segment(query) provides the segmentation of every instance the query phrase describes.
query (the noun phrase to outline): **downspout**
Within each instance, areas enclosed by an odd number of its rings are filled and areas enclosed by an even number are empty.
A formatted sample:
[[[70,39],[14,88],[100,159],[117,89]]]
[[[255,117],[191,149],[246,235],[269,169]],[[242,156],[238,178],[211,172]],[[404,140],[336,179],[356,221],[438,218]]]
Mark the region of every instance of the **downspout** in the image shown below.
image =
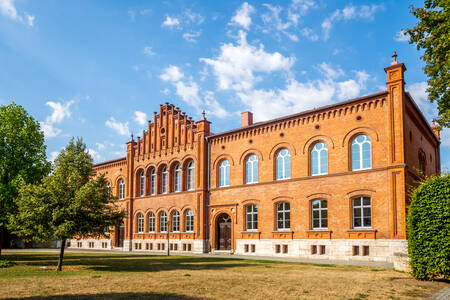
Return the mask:
[[[206,212],[206,237],[208,238],[206,248],[207,248],[207,252],[211,252],[210,242],[211,240],[209,235],[210,235],[209,217],[210,187],[210,145],[208,137],[206,137],[207,149],[207,165],[206,169],[207,173],[207,180],[205,200]]]

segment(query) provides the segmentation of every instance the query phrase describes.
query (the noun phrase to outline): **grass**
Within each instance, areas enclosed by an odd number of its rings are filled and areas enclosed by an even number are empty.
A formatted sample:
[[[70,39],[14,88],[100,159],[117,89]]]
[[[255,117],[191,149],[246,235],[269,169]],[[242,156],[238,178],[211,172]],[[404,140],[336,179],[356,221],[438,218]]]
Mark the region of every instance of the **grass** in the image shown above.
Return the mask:
[[[15,263],[9,268],[0,268],[0,298],[51,299],[128,299],[132,298],[153,299],[210,299],[215,298],[228,299],[324,299],[328,298],[349,299],[419,299],[427,297],[450,284],[443,282],[427,282],[414,280],[408,274],[385,269],[348,266],[322,265],[282,262],[229,259],[211,257],[153,256],[145,255],[90,253],[85,254],[68,252],[65,256],[63,272],[55,273],[58,253],[5,253],[1,256]]]

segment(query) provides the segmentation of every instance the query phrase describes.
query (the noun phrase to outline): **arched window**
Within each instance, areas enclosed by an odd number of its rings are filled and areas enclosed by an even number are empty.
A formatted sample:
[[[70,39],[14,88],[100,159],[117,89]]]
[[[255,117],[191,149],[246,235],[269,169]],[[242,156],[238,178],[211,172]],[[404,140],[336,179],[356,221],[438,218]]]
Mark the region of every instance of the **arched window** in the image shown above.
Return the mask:
[[[168,170],[166,166],[164,166],[161,173],[161,193],[164,194],[168,193],[168,187],[169,175]]]
[[[220,165],[219,170],[219,186],[222,187],[229,186],[230,184],[230,165],[228,161],[229,160],[223,160]]]
[[[179,232],[180,230],[180,215],[178,211],[175,211],[172,215],[172,232]]]
[[[310,155],[311,159],[311,175],[323,175],[328,173],[327,164],[327,144],[323,143],[324,142],[320,142],[315,144],[311,151]]]
[[[167,232],[167,216],[166,212],[161,212],[160,215],[160,221],[159,228],[160,226],[159,231],[162,232]]]
[[[424,173],[425,173],[426,169],[426,156],[424,152],[420,148],[418,157],[419,159],[419,170]]]
[[[154,213],[150,213],[148,216],[148,227],[149,225],[148,231],[150,232],[154,232],[155,230],[155,217]]]
[[[155,195],[156,193],[156,178],[157,180],[156,174],[156,170],[154,169],[152,169],[150,175],[150,189],[151,195]]]
[[[141,197],[145,196],[145,175],[144,171],[141,171],[140,173],[139,182],[139,186],[140,190],[139,188],[140,193],[139,193]]]
[[[257,183],[258,181],[258,157],[254,154],[249,156],[246,162],[246,183],[248,184],[253,183]]]
[[[277,204],[277,230],[289,230],[290,228],[290,203],[286,202],[282,202]]]
[[[357,197],[352,199],[353,213],[353,228],[371,228],[372,224],[371,219],[371,199],[370,197],[366,197],[360,196],[362,197]]]
[[[187,190],[194,190],[195,188],[195,165],[194,161],[190,161],[188,165],[187,166],[187,186]]]
[[[368,135],[359,135],[354,138],[351,144],[351,152],[352,166],[352,170],[356,170],[371,169],[371,141]]]
[[[118,187],[118,196],[119,200],[123,200],[125,197],[125,181],[122,179],[120,179]]]
[[[181,191],[182,173],[181,167],[178,163],[174,169],[174,192],[179,192]]]
[[[186,226],[185,231],[188,232],[193,232],[194,230],[194,215],[192,210],[188,210],[186,213],[185,228]]]
[[[327,217],[328,217],[327,210],[327,201],[325,200],[316,200],[312,202],[312,229],[326,229],[328,228]]]
[[[257,205],[250,205],[246,206],[246,230],[249,231],[256,231],[258,228],[258,209]]]
[[[137,232],[139,233],[143,233],[144,231],[144,217],[142,213],[139,213],[137,217]]]
[[[110,182],[106,182],[106,188],[107,196],[107,200],[110,200],[111,189],[111,185]]]
[[[291,169],[290,160],[290,154],[289,150],[285,149],[281,149],[278,153],[276,159],[276,179],[279,180],[286,179],[290,178]]]

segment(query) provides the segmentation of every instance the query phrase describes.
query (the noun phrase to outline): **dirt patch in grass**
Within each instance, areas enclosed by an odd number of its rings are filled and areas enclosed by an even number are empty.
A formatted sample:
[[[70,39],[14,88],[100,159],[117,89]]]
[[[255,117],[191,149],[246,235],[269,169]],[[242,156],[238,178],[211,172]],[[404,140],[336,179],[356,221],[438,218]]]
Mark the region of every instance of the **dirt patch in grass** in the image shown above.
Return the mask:
[[[112,254],[67,254],[63,273],[58,274],[54,271],[57,254],[26,254],[5,255],[16,264],[7,269],[0,269],[0,285],[2,289],[0,296],[4,298],[39,297],[51,297],[51,299],[118,299],[141,298],[164,299],[217,299],[221,298],[244,299],[320,299],[328,298],[351,299],[418,299],[430,296],[439,289],[450,286],[444,282],[423,282],[412,279],[408,274],[386,269],[378,269],[348,266],[320,266],[308,264],[290,263],[197,257],[167,257]],[[49,266],[44,271],[40,266]]]

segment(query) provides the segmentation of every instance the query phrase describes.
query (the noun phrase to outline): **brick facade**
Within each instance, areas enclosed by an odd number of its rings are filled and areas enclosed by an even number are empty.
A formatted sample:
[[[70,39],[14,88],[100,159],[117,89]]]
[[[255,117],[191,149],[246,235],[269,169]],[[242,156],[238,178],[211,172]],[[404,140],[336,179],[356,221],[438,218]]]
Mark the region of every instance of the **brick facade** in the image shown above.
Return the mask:
[[[208,252],[224,250],[239,254],[334,258],[394,262],[396,253],[406,252],[406,217],[408,201],[407,190],[419,177],[419,168],[427,175],[438,174],[440,167],[438,132],[430,127],[409,94],[404,91],[404,77],[405,65],[394,60],[393,64],[384,69],[387,75],[387,90],[339,103],[263,122],[253,123],[253,115],[249,112],[242,113],[242,128],[216,134],[210,133],[210,123],[204,117],[197,123],[169,103],[162,105],[140,137],[127,143],[126,157],[96,165],[94,170],[105,175],[115,196],[119,196],[119,182],[124,179],[125,187],[124,195],[117,202],[127,211],[122,238],[118,228],[110,230],[108,247],[128,250],[167,251],[167,233],[160,230],[161,215],[167,215],[170,227],[179,222],[176,232],[170,231],[170,251]],[[319,142],[327,149],[325,157],[316,159],[311,156]],[[256,171],[250,172],[247,163],[250,157],[257,164]],[[193,213],[193,227],[186,226],[187,213]],[[359,148],[355,138],[371,142]],[[188,167],[194,165],[194,179],[188,176]],[[287,152],[291,163],[284,165],[282,157]],[[156,193],[152,195],[152,178],[156,178]],[[318,203],[327,211],[313,212]],[[315,174],[319,159],[323,171]],[[149,218],[152,214],[155,218],[153,231]],[[277,172],[284,173],[286,178],[277,178]],[[71,240],[71,247],[77,247],[77,240]],[[165,177],[168,181],[168,192],[164,188]],[[87,239],[81,247],[88,248]],[[251,209],[254,214],[253,224],[250,214]],[[181,182],[178,175],[181,168]]]

